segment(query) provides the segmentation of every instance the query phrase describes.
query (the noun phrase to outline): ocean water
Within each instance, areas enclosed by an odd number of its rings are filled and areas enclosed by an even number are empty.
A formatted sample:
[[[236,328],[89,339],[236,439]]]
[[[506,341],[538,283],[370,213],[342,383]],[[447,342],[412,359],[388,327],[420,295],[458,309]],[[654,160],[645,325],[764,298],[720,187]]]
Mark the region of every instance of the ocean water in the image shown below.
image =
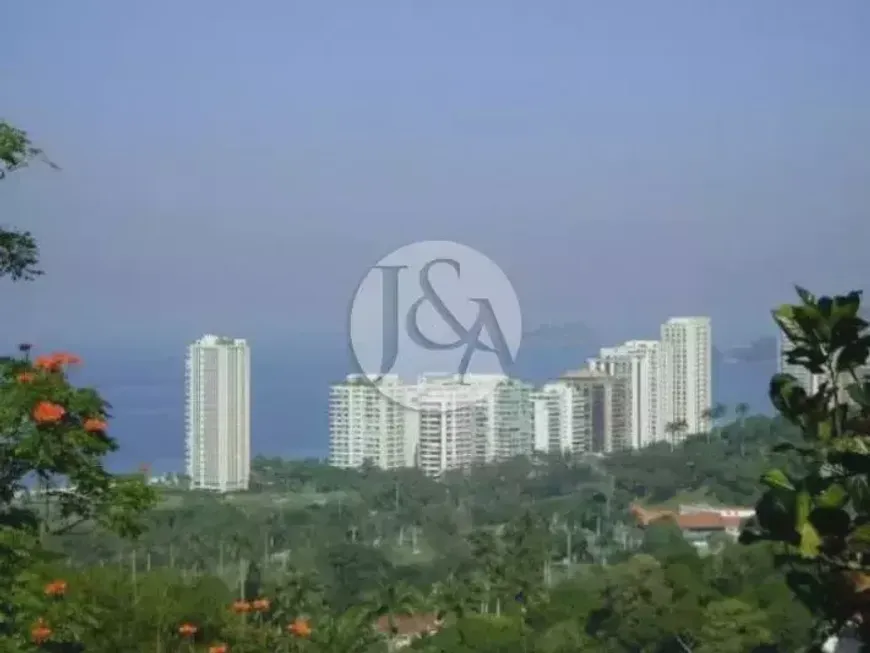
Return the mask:
[[[133,469],[146,462],[156,472],[181,471],[184,463],[184,345],[176,351],[168,352],[157,348],[134,351],[80,351],[86,363],[75,375],[76,382],[96,387],[112,406],[111,434],[119,440],[120,450],[111,457],[109,464],[114,469]],[[253,453],[291,457],[325,457],[328,447],[328,386],[348,373],[348,357],[343,347],[314,342],[302,342],[264,350],[252,345],[251,366],[251,420]]]
[[[174,348],[159,346],[134,350],[93,349],[79,351],[87,363],[74,375],[77,382],[97,387],[112,406],[111,432],[120,442],[120,450],[108,461],[115,470],[133,469],[146,462],[157,473],[183,469],[184,445],[184,349],[182,345]],[[300,338],[285,344],[259,346],[252,341],[252,453],[290,457],[325,457],[328,449],[328,386],[351,372],[351,361],[342,338]],[[727,363],[718,353],[714,357],[713,382],[715,399],[731,407],[744,400],[757,412],[768,412],[767,385],[776,368],[773,361]],[[535,342],[521,350],[513,371],[515,375],[539,383],[558,376],[566,370],[582,367],[603,343],[591,342],[555,343]]]

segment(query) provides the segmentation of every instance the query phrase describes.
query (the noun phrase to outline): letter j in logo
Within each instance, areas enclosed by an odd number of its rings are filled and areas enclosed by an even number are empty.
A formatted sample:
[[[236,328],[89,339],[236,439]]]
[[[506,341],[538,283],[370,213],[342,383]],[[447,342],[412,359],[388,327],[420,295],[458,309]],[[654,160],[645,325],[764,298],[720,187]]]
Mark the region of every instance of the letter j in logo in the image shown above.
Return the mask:
[[[447,241],[424,241],[405,246],[386,256],[369,270],[357,289],[351,306],[350,321],[350,344],[360,371],[373,379],[383,380],[386,376],[412,384],[425,375],[504,375],[509,373],[520,345],[522,330],[521,312],[517,295],[505,273],[488,257],[464,245]]]

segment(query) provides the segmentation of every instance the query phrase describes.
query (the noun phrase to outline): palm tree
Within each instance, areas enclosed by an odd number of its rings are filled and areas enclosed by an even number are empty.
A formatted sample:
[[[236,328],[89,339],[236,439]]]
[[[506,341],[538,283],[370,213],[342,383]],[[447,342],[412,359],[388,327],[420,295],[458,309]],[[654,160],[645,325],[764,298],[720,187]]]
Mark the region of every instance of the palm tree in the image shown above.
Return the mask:
[[[451,573],[443,582],[435,583],[431,599],[435,608],[436,622],[441,623],[446,618],[451,618],[457,626],[456,630],[461,648],[467,648],[466,637],[466,630],[462,620],[473,611],[473,607],[482,604],[483,594],[478,584],[467,582]]]
[[[362,606],[356,606],[345,611],[339,615],[325,614],[313,630],[312,639],[320,650],[338,653],[368,653],[380,641],[380,637],[372,625],[370,611]]]
[[[745,419],[748,414],[750,410],[749,404],[745,402],[741,402],[736,405],[735,410],[738,420],[738,425],[742,428],[745,422]]]
[[[739,449],[741,457],[745,457],[745,445],[744,441],[745,435],[745,420],[750,410],[749,404],[741,401],[734,409],[738,419],[739,436]]]
[[[269,514],[266,518],[263,531],[263,568],[267,569],[271,562],[274,545],[274,535],[278,519],[275,514]]]
[[[670,445],[672,450],[673,450],[678,440],[683,441],[688,425],[685,419],[678,419],[665,424],[665,431],[669,436]]]
[[[671,450],[675,449],[674,448],[674,444],[675,436],[678,431],[677,421],[674,421],[666,423],[664,428],[665,432],[668,436],[668,440]]]
[[[249,539],[243,535],[236,533],[231,536],[231,546],[238,565],[238,580],[239,597],[242,601],[246,598],[245,593],[248,572],[250,567],[250,556],[248,555],[251,549],[251,544]]]
[[[718,435],[720,425],[722,421],[726,416],[728,410],[726,405],[722,403],[716,403],[712,410],[712,415],[714,434]]]
[[[422,603],[420,595],[414,589],[403,583],[390,582],[381,586],[374,598],[375,607],[372,613],[378,618],[386,616],[390,631],[394,636],[399,632],[395,617],[400,616],[409,616],[414,614]]]
[[[496,613],[500,612],[500,602],[497,595],[497,589],[504,585],[505,571],[503,548],[498,537],[488,530],[480,530],[472,533],[469,539],[469,543],[471,550],[472,558],[476,564],[476,569],[484,587],[485,595],[481,605],[485,606],[483,612],[488,611],[494,594],[496,599]]]
[[[323,588],[313,575],[292,569],[289,573],[278,578],[273,581],[274,591],[270,593],[275,596],[274,616],[285,623],[301,617],[309,617],[322,614],[323,602]]]
[[[709,443],[711,439],[711,433],[713,429],[714,415],[714,407],[708,407],[702,411],[701,417],[706,426],[705,430],[706,432],[706,439]]]
[[[436,583],[433,587],[431,598],[437,616],[439,620],[451,614],[459,621],[471,611],[471,606],[475,605],[474,585],[460,580],[451,572],[444,581]]]
[[[680,419],[675,422],[676,432],[681,443],[685,439],[688,429],[688,422],[684,419]]]

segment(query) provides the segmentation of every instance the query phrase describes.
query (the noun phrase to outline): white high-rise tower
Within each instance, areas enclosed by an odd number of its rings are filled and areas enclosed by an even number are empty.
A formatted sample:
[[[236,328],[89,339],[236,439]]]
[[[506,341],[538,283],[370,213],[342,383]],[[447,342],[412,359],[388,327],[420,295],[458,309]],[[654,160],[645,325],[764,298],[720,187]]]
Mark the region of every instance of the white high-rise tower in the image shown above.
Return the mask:
[[[250,472],[250,348],[245,340],[206,335],[189,346],[186,364],[187,399],[186,404],[186,467],[192,488],[224,492],[248,489]]]
[[[605,372],[610,375],[623,377],[628,381],[629,397],[628,415],[629,423],[628,445],[632,448],[641,448],[663,439],[663,426],[659,404],[662,381],[660,358],[660,345],[658,341],[634,340],[615,347],[600,349],[599,357],[588,361],[590,369]]]
[[[705,413],[712,405],[712,364],[711,321],[709,317],[675,317],[670,319],[661,327],[661,339],[662,387],[660,409],[663,413],[662,424],[684,423],[686,435],[705,433],[712,427]]]
[[[389,375],[380,378],[355,374],[347,377],[345,381],[331,386],[329,402],[329,426],[330,430],[329,461],[332,466],[347,468],[359,468],[367,461],[382,469],[391,469],[414,465],[417,444],[406,435],[409,410],[396,400],[403,386],[397,376]]]

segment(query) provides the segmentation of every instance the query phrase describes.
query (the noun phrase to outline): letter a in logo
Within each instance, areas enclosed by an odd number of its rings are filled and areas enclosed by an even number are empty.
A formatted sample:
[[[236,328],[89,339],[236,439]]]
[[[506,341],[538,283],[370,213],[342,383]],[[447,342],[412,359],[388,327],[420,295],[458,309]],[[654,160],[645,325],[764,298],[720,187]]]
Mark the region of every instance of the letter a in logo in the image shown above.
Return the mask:
[[[409,245],[393,252],[373,266],[358,287],[351,306],[350,325],[350,343],[360,372],[379,383],[388,377],[409,384],[415,383],[420,377],[434,375],[509,375],[521,341],[522,323],[518,299],[508,278],[489,258],[471,248],[448,241],[427,241]],[[394,384],[384,384],[382,389],[395,388]]]

